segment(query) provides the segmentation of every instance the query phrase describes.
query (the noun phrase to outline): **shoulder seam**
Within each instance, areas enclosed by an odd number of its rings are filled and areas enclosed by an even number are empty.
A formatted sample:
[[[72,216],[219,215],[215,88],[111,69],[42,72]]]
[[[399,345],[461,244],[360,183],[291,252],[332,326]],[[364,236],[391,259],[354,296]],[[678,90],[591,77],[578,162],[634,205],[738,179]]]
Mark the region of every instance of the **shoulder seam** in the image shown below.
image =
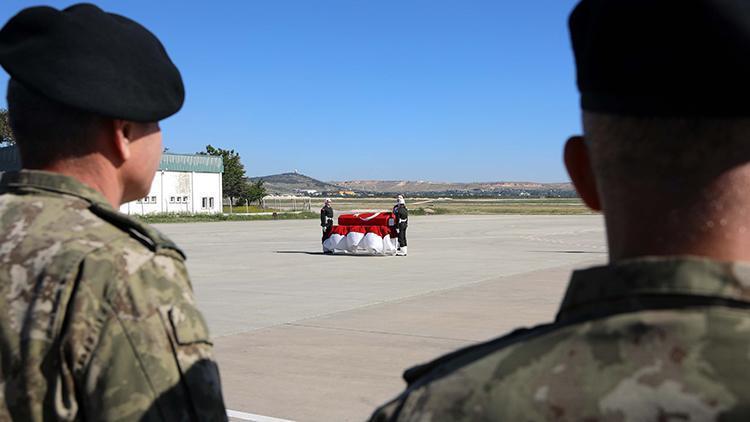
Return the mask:
[[[186,258],[184,252],[168,238],[154,229],[136,221],[123,214],[104,208],[97,204],[91,204],[89,210],[98,217],[124,232],[132,238],[136,240],[155,253],[159,253],[163,249],[173,250],[184,259]]]
[[[536,326],[532,328],[520,328],[500,337],[481,343],[469,346],[440,357],[428,363],[411,368],[404,372],[404,379],[409,385],[409,390],[414,386],[425,384],[425,377],[431,381],[446,375],[464,366],[465,362],[449,371],[438,376],[434,372],[444,364],[451,362],[456,362],[465,360],[471,356],[470,362],[516,343],[554,330],[558,328],[562,328],[562,325],[555,323],[549,323]]]
[[[500,337],[482,343],[469,346],[440,357],[428,363],[411,368],[404,372],[403,377],[408,385],[406,389],[388,404],[398,402],[397,407],[389,421],[396,421],[401,413],[412,392],[431,382],[449,375],[475,360],[488,355],[496,351],[512,345],[519,341],[547,333],[562,326],[554,323],[540,325],[532,328],[521,328]],[[441,372],[439,370],[443,364],[458,360],[458,364],[448,370]]]
[[[652,303],[633,309],[624,310],[612,305],[603,315],[587,315],[579,318],[566,320],[558,320],[552,323],[537,326],[530,329],[520,329],[498,338],[477,345],[473,345],[441,357],[429,363],[411,368],[404,373],[404,379],[409,383],[404,392],[397,398],[400,402],[394,416],[398,417],[411,393],[427,384],[447,376],[473,362],[501,349],[511,346],[521,341],[528,340],[564,328],[608,317],[642,311],[653,311],[675,309],[681,309],[710,306],[746,309],[750,310],[750,302],[701,296],[653,295],[652,299],[670,297],[670,302],[661,306]],[[449,363],[455,363],[448,370],[442,366]],[[642,299],[649,297],[642,295]]]

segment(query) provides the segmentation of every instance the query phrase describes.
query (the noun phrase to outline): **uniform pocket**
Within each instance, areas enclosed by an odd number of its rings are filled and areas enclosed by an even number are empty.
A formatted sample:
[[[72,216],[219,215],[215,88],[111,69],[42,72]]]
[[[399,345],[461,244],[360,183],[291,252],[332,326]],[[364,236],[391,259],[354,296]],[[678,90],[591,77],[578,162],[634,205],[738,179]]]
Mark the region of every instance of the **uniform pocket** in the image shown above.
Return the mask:
[[[179,304],[158,309],[148,317],[135,321],[127,322],[132,340],[147,377],[150,381],[155,393],[152,413],[161,415],[158,419],[180,421],[199,421],[226,420],[222,399],[218,370],[212,356],[212,347],[205,322],[197,310],[189,304]]]
[[[224,408],[218,369],[212,355],[212,347],[207,326],[202,315],[195,307],[188,305],[171,307],[166,313],[174,354],[190,403],[191,408],[199,421],[227,420]]]
[[[172,307],[167,313],[167,317],[173,333],[175,341],[178,346],[185,346],[197,343],[203,343],[212,345],[206,323],[201,313],[191,306],[186,307]]]

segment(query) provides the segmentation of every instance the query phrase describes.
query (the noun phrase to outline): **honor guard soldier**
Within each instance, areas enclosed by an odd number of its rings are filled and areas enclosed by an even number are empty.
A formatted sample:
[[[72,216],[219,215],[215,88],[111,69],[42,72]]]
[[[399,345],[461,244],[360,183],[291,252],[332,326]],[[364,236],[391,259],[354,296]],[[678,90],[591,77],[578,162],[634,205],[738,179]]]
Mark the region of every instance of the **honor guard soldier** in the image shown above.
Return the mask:
[[[125,17],[105,12],[87,3],[58,10],[50,7],[33,7],[21,11],[0,29],[0,63],[10,76],[7,92],[9,120],[19,149],[23,170],[3,174],[0,184],[0,324],[0,386],[0,420],[5,421],[126,421],[226,421],[218,371],[206,322],[196,306],[182,251],[160,232],[117,211],[121,204],[147,196],[163,150],[159,121],[179,111],[184,101],[182,77],[157,38],[141,25]]]
[[[750,421],[750,155],[750,8],[747,0],[582,0],[576,7],[569,20],[583,113],[583,136],[568,139],[564,154],[566,167],[581,198],[591,209],[603,211],[609,250],[609,264],[574,272],[555,321],[530,329],[520,329],[506,336],[458,351],[406,372],[407,390],[373,414],[372,421]]]
[[[331,199],[325,199],[324,204],[320,211],[320,220],[323,233],[323,241],[325,241],[327,235],[331,230],[333,226],[334,218],[334,211],[331,205]]]
[[[405,201],[403,195],[398,195],[397,202],[393,210],[394,218],[398,233],[398,240],[399,246],[396,255],[399,256],[407,256],[407,245],[406,232],[408,225],[408,210],[406,207]]]

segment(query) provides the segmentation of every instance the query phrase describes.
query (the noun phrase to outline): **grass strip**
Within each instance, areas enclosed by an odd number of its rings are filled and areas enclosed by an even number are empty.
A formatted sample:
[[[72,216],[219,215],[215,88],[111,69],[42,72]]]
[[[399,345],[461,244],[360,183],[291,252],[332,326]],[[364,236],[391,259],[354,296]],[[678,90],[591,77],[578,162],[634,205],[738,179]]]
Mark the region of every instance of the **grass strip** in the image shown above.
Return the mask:
[[[209,222],[238,221],[256,221],[279,220],[314,219],[319,219],[319,214],[310,212],[304,212],[300,213],[276,213],[276,215],[259,215],[227,214],[201,214],[179,213],[166,213],[142,215],[133,215],[132,217],[149,224],[162,223],[186,223]]]

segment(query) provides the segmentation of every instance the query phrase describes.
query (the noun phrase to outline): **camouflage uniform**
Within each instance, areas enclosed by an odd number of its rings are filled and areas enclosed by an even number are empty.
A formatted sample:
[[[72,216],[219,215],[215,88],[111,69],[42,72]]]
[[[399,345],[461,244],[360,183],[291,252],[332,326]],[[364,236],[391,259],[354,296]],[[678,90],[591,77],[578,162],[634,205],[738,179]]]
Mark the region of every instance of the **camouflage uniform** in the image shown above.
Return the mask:
[[[698,421],[722,420],[750,421],[750,265],[678,257],[672,258],[643,258],[575,272],[555,322],[531,329],[521,329],[498,339],[453,353],[426,365],[408,370],[404,376],[409,385],[402,395],[376,411],[371,421]]]
[[[171,421],[194,420],[226,420],[219,379],[206,324],[195,304],[182,253],[175,245],[156,231],[113,210],[101,194],[69,177],[47,172],[25,170],[17,173],[6,173],[0,182],[0,307],[3,316],[0,320],[0,421],[83,420],[156,420]]]

